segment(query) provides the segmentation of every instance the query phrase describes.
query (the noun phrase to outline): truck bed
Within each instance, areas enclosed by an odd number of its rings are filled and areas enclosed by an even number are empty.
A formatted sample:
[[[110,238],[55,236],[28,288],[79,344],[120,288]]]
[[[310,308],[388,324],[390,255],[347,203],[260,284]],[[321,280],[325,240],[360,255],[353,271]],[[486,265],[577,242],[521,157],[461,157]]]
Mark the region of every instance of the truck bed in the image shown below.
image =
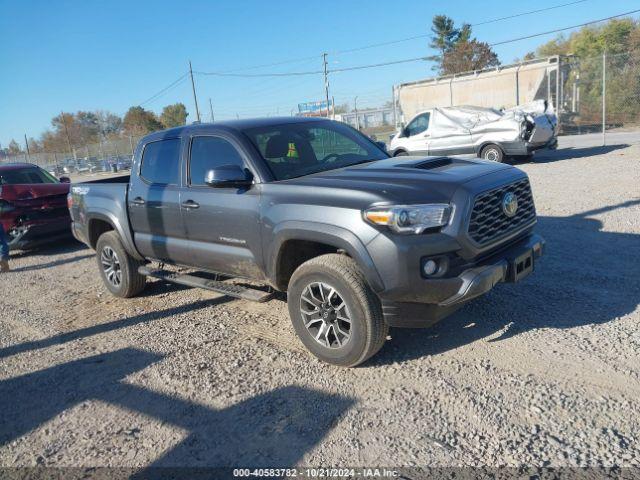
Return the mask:
[[[74,182],[73,185],[92,184],[121,184],[119,183],[128,184],[130,181],[130,175],[129,174],[125,175],[122,175],[86,181],[84,182]]]

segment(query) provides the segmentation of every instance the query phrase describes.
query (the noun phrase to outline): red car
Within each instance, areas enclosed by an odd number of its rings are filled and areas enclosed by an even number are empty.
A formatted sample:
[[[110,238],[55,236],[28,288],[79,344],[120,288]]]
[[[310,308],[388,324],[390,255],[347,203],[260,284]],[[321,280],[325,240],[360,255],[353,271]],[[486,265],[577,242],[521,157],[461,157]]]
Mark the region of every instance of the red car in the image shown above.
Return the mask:
[[[70,218],[66,199],[70,186],[70,180],[64,177],[57,179],[46,171],[35,165],[26,163],[13,163],[9,164],[0,164],[0,220],[7,236],[10,249],[28,249],[44,243],[50,243],[70,235]]]

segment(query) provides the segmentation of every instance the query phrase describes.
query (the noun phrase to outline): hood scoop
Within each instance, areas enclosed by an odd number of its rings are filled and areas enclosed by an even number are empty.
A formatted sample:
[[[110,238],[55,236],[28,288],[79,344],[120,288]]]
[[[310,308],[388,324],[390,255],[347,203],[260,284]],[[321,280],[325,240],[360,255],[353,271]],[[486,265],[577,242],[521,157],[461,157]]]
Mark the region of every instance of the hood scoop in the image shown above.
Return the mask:
[[[414,168],[417,168],[425,170],[429,170],[438,168],[449,165],[453,162],[451,158],[442,157],[444,158],[437,158],[430,160],[425,161],[414,165]]]

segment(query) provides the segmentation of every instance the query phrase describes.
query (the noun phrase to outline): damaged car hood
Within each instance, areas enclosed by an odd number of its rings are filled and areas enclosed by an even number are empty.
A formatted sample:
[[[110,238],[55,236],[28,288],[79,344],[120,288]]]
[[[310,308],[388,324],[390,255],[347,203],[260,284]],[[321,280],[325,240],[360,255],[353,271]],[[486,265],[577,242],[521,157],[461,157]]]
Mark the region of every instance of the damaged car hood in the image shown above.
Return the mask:
[[[36,207],[42,207],[46,205],[53,207],[57,207],[61,205],[66,205],[66,196],[69,191],[69,184],[59,183],[61,184],[20,184],[4,185],[0,186],[0,199],[10,202],[17,206],[27,207],[31,206]]]

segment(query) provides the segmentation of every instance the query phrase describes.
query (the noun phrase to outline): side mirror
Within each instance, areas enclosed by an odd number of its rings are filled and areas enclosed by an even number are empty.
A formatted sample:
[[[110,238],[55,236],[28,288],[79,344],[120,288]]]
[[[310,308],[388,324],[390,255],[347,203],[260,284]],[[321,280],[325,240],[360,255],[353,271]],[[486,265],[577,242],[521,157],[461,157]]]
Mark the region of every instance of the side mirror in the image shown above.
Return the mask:
[[[208,186],[216,188],[235,187],[245,187],[252,184],[253,176],[248,170],[236,165],[222,165],[206,172],[204,181]]]
[[[59,178],[60,183],[71,183],[71,181],[69,177],[63,176]]]
[[[385,152],[387,151],[387,147],[385,142],[381,141],[376,141],[375,144],[381,149]]]

